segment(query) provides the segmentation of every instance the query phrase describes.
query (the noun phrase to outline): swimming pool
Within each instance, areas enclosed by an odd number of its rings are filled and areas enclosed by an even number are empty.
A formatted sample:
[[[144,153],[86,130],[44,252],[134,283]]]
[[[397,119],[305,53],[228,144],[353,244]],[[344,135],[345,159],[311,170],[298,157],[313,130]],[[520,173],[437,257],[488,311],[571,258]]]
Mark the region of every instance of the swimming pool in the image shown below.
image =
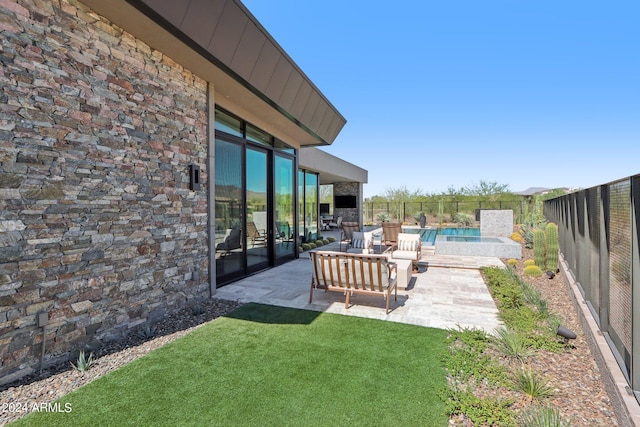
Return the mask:
[[[435,227],[430,227],[422,228],[413,226],[403,226],[402,228],[403,232],[409,233],[420,234],[422,243],[429,245],[434,245],[438,235],[445,236],[469,236],[480,237],[480,228]]]

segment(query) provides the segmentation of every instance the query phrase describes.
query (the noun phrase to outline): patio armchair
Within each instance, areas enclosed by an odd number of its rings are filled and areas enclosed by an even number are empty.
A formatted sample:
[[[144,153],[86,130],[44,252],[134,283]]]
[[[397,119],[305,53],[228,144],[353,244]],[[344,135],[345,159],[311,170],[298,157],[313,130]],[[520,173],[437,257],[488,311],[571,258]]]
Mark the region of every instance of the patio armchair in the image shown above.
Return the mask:
[[[351,246],[353,236],[353,232],[360,232],[360,225],[356,222],[350,222],[342,221],[342,227],[340,243],[339,247],[342,252],[342,243],[346,244],[345,250],[348,250]]]
[[[328,224],[329,228],[340,228],[342,224],[342,216],[338,216],[336,220],[337,221],[330,221]]]
[[[221,256],[226,255],[232,252],[233,250],[241,248],[241,230],[237,228],[233,228],[228,230],[228,234],[225,235],[224,240],[216,245],[216,252],[220,252]]]
[[[256,224],[252,221],[247,221],[247,238],[251,243],[252,247],[259,246],[266,246],[266,230],[261,230],[257,229]]]
[[[288,248],[290,243],[294,242],[294,237],[289,222],[276,222],[276,243],[286,243],[286,247]]]
[[[350,247],[347,248],[346,253],[356,253],[367,254],[374,253],[373,232],[369,232],[353,231]]]
[[[406,233],[399,233],[397,239],[397,249],[391,251],[391,260],[397,260],[402,259],[404,260],[412,260],[413,271],[418,271],[417,263],[421,258],[421,248],[422,244],[420,234]]]
[[[387,249],[387,250],[391,249],[392,250],[397,247],[398,237],[399,233],[402,233],[401,223],[395,223],[383,222],[382,225],[383,232],[381,242]]]

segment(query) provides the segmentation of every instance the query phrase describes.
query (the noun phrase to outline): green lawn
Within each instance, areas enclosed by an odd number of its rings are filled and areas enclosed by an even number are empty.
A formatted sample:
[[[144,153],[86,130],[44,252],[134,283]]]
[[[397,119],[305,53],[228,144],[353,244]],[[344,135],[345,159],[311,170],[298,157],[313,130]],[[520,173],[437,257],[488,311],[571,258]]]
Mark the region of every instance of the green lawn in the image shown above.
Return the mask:
[[[61,399],[62,409],[68,401],[72,407],[70,413],[34,413],[20,420],[18,424],[47,426],[124,425],[147,426],[155,425],[292,426],[364,426],[413,425],[446,426],[448,421],[440,393],[446,386],[446,377],[441,358],[446,349],[446,331],[383,321],[248,303],[227,316],[216,320]]]

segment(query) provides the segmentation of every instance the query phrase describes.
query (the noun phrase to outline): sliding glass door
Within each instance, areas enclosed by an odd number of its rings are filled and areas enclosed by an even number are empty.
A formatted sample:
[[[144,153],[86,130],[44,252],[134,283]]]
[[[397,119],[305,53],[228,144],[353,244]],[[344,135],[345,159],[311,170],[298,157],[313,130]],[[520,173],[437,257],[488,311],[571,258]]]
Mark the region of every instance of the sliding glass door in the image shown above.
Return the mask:
[[[269,266],[269,251],[271,234],[268,193],[267,152],[259,149],[247,148],[246,153],[246,229],[247,265],[249,272]]]
[[[215,216],[216,285],[221,286],[260,270],[275,266],[295,257],[297,253],[295,172],[296,168],[296,151],[286,144],[254,126],[216,108],[215,171]]]
[[[274,170],[274,201],[275,223],[275,252],[276,262],[293,258],[295,254],[296,241],[295,243],[294,222],[295,209],[294,200],[294,162],[292,158],[275,155]]]
[[[242,145],[222,140],[216,138],[215,153],[216,158],[215,171],[215,246],[216,272],[217,280],[225,281],[244,274],[244,228],[243,221],[244,215],[243,192],[243,178],[242,174],[243,164]]]

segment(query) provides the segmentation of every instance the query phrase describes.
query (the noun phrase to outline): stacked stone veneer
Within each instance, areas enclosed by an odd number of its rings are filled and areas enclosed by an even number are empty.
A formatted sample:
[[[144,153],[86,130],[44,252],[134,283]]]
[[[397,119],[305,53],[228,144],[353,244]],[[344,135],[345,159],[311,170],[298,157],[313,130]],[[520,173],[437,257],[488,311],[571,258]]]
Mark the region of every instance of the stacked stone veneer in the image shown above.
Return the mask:
[[[357,200],[360,200],[359,183],[353,182],[338,182],[333,184],[333,190],[334,196],[341,195],[357,196]],[[344,221],[361,223],[360,209],[356,208],[334,208],[334,217],[342,216]]]
[[[513,210],[480,210],[480,232],[481,236],[504,237],[510,237],[513,232],[514,221],[513,216]]]
[[[107,340],[116,339],[191,302],[208,296],[207,195],[207,84],[171,60],[95,14],[80,3],[52,0],[0,0],[0,273],[0,385],[38,369],[43,336],[36,320],[38,313],[48,312],[45,365],[64,362],[88,345],[96,347]],[[204,185],[197,193],[189,190],[189,163],[201,165]],[[199,270],[199,280],[191,280],[194,270]]]

